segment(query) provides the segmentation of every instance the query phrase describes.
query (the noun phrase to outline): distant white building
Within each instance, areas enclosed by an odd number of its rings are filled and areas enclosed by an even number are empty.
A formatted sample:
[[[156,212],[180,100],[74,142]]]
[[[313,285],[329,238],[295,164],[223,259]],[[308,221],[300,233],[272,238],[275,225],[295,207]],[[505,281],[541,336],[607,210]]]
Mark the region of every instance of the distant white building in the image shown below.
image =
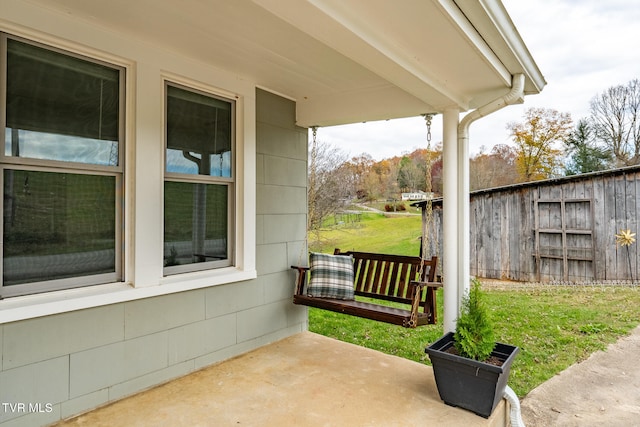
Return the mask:
[[[415,191],[417,192],[412,192],[402,193],[401,199],[404,200],[418,201],[419,200],[427,200],[433,198],[433,192]]]

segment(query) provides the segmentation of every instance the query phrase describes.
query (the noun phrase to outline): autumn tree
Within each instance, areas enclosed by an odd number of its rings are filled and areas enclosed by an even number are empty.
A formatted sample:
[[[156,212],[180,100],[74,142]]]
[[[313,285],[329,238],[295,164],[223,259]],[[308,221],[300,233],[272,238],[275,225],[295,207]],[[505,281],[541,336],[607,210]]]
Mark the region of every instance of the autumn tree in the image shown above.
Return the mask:
[[[522,182],[549,178],[557,175],[560,168],[562,152],[557,147],[568,137],[572,125],[572,121],[569,113],[561,113],[554,109],[538,108],[530,108],[525,111],[523,122],[512,122],[506,125],[515,144],[517,154],[516,163]]]
[[[594,129],[596,137],[602,141],[608,149],[610,149],[619,165],[626,166],[640,164],[640,80],[634,79],[624,85],[613,86],[593,98],[590,105],[592,125]]]
[[[490,152],[485,152],[483,147],[479,153],[470,159],[470,190],[474,190],[497,187],[512,184],[519,181],[519,176],[516,164],[517,153],[514,148],[504,144],[498,144],[493,147]]]
[[[375,161],[369,153],[363,153],[354,157],[344,163],[345,173],[348,173],[349,181],[344,184],[349,186],[349,195],[360,199],[367,198],[369,190],[368,185],[368,179]]]
[[[611,151],[605,147],[597,145],[594,131],[590,123],[587,119],[581,119],[565,141],[564,141],[566,153],[568,155],[568,159],[565,169],[565,175],[572,175],[604,170],[609,169],[613,164],[613,156]]]
[[[442,144],[438,143],[433,147],[418,149],[414,150],[409,156],[414,162],[419,170],[419,178],[418,185],[416,189],[431,192],[442,193]],[[429,177],[430,185],[426,184]],[[430,174],[430,177],[426,176]]]
[[[388,159],[383,160],[373,164],[366,181],[367,199],[372,200],[380,198],[391,198],[397,191],[397,167]]]
[[[441,195],[443,191],[443,163],[441,147],[439,152],[437,152],[437,156],[432,160],[431,169],[431,177],[432,192],[436,193]]]

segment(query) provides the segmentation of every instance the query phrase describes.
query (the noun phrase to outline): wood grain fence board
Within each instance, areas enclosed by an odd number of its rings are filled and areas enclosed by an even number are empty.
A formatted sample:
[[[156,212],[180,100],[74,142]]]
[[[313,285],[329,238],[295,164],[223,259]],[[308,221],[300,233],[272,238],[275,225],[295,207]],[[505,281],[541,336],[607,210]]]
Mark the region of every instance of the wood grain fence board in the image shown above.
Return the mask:
[[[484,230],[485,225],[483,219],[487,216],[484,208],[486,197],[480,196],[474,204],[474,209],[473,211],[475,215],[474,221],[475,225],[475,260],[476,270],[475,274],[482,277],[487,277],[484,270],[486,249],[485,246],[486,234]]]
[[[499,274],[500,268],[500,261],[502,247],[501,242],[502,239],[501,232],[502,212],[501,207],[502,203],[499,197],[491,196],[491,208],[492,212],[490,228],[491,232],[491,249],[489,253],[490,262],[489,267],[490,271],[492,271],[494,275]]]
[[[500,247],[499,255],[495,266],[499,269],[501,278],[504,273],[509,271],[509,264],[511,257],[509,249],[509,240],[516,237],[511,233],[510,224],[513,224],[510,220],[510,215],[511,195],[507,194],[502,204],[497,197],[494,203],[497,203],[500,209],[500,236],[498,240]]]
[[[530,213],[532,220],[532,225],[531,232],[534,237],[534,241],[535,245],[533,254],[538,250],[538,246],[539,242],[537,241],[537,237],[535,232],[535,228],[538,227],[538,223],[536,223],[536,217],[534,213],[536,206],[536,202],[539,196],[538,191],[532,191],[532,204],[530,208]],[[539,274],[538,274],[540,266],[540,260],[533,257],[535,263],[531,272],[535,275],[534,280],[539,280]]]
[[[478,274],[485,278],[488,273],[486,270],[487,260],[487,252],[489,251],[488,247],[490,243],[489,233],[488,235],[486,220],[490,216],[490,212],[486,209],[487,201],[487,197],[485,196],[479,199],[478,208],[479,206],[479,215],[477,216],[478,232]]]
[[[484,253],[482,269],[487,274],[494,274],[491,269],[493,258],[493,237],[494,231],[492,228],[493,218],[492,199],[489,194],[484,201],[484,215],[481,217],[482,223],[483,243]]]
[[[589,212],[591,220],[589,227],[592,231],[591,237],[592,249],[592,260],[589,272],[590,276],[586,276],[585,280],[589,280],[589,278],[596,279],[596,268],[597,262],[596,258],[597,256],[595,235],[596,233],[595,213],[595,209],[594,205],[595,203],[593,191],[594,189],[594,180],[589,180],[591,181],[586,181],[584,186],[585,190],[584,199],[590,200],[589,207]]]
[[[499,274],[499,260],[501,256],[501,242],[502,238],[501,233],[501,222],[502,210],[501,212],[502,200],[498,197],[492,196],[490,199],[490,204],[489,208],[493,214],[490,217],[491,221],[488,226],[491,233],[491,243],[488,254],[489,256],[488,270],[495,276]]]
[[[523,235],[527,237],[523,246],[523,251],[521,255],[522,259],[523,273],[522,279],[532,281],[536,279],[535,273],[536,269],[536,260],[532,255],[535,249],[534,244],[535,246],[534,220],[533,215],[534,202],[533,198],[534,192],[528,191],[524,195],[522,218],[523,223],[522,227]],[[526,276],[528,272],[528,278]]]
[[[474,256],[470,256],[470,275],[484,277],[480,272],[481,259],[483,255],[482,244],[483,235],[480,230],[481,230],[479,220],[482,201],[482,197],[479,197],[477,203],[472,204],[470,207],[470,233],[473,234],[473,246],[470,242],[470,253],[474,253]],[[471,219],[471,215],[473,215],[473,219]]]
[[[625,174],[625,203],[626,229],[629,229],[633,232],[637,232],[638,228],[638,214],[636,192],[635,193],[636,174]],[[628,269],[629,277],[637,278],[637,257],[635,254],[638,244],[630,245],[627,252],[627,247],[623,251],[626,258],[626,264]]]
[[[603,218],[604,222],[601,232],[600,248],[604,249],[605,259],[605,280],[612,280],[616,279],[617,264],[616,261],[616,251],[607,249],[611,247],[613,240],[612,236],[617,233],[616,226],[615,184],[615,176],[605,177],[603,189],[604,195],[604,214]]]
[[[640,172],[636,172],[634,175],[634,181],[635,187],[634,191],[635,197],[634,203],[631,208],[635,211],[636,215],[636,220],[635,227],[632,231],[636,233],[636,243],[632,247],[631,252],[632,256],[633,264],[635,268],[635,274],[634,278],[637,280],[640,279],[640,210]]]
[[[510,200],[507,223],[510,233],[509,238],[505,242],[508,246],[508,264],[503,270],[506,279],[514,280],[518,272],[521,261],[521,252],[520,245],[524,238],[521,231],[520,198],[520,194],[519,190],[514,192],[510,193]]]
[[[614,181],[615,191],[615,233],[617,233],[621,230],[627,228],[626,207],[626,198],[625,196],[626,184],[624,175],[620,176],[617,176]],[[616,256],[615,260],[616,264],[615,268],[617,273],[616,279],[622,279],[621,273],[628,271],[626,253],[621,247],[616,247]],[[615,239],[613,239],[613,244],[615,247]]]
[[[593,240],[595,248],[599,248],[594,255],[594,278],[598,280],[606,280],[606,252],[599,249],[604,247],[604,237],[602,232],[606,226],[604,188],[605,179],[602,177],[597,177],[592,180],[593,194],[593,216],[594,220],[593,229]]]
[[[478,261],[479,255],[478,241],[480,233],[478,231],[478,204],[476,203],[470,205],[470,253],[472,253],[476,256],[471,256],[470,263],[470,274],[473,276],[479,276],[478,271]]]

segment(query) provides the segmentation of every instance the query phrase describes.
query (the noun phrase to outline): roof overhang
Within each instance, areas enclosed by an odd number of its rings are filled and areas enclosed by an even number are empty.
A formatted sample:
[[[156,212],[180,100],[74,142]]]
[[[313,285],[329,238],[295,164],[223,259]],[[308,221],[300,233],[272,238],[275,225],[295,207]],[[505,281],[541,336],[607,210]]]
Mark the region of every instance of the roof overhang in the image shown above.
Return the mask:
[[[32,0],[32,2],[73,15],[114,31],[122,32],[198,60],[230,71],[260,87],[293,99],[297,102],[297,121],[300,126],[323,126],[413,116],[425,113],[439,113],[452,106],[464,111],[476,108],[508,92],[512,75],[522,73],[525,77],[525,94],[539,93],[545,84],[544,79],[499,0],[404,0],[400,2],[385,0],[187,0],[180,1],[132,0],[91,1],[81,0]]]

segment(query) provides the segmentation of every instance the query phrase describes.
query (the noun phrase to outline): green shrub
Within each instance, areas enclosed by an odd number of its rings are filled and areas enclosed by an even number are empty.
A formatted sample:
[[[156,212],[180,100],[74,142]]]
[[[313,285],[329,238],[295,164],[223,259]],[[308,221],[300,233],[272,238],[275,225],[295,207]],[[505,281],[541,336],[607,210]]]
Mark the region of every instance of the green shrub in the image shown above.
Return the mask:
[[[485,296],[481,289],[480,283],[477,279],[473,279],[469,293],[464,297],[454,336],[454,346],[461,356],[480,361],[484,361],[488,359],[495,346],[494,328],[490,316],[490,314],[485,302]]]

